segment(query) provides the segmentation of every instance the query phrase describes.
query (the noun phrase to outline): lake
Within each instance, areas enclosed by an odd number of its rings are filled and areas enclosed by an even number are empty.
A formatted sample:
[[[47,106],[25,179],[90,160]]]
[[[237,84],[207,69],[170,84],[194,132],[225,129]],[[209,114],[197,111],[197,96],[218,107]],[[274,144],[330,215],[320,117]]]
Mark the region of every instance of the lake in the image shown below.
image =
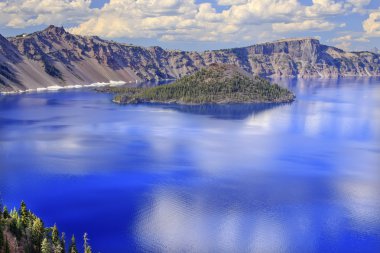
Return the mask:
[[[59,229],[66,232],[68,240],[73,233],[79,238],[87,231],[94,252],[259,252],[380,252],[380,78],[362,79],[278,80],[297,94],[295,103],[277,106],[267,105],[188,106],[138,105],[119,106],[111,102],[112,95],[86,90],[73,90],[0,96],[0,196],[8,206],[18,206],[22,200],[51,227],[56,222]]]

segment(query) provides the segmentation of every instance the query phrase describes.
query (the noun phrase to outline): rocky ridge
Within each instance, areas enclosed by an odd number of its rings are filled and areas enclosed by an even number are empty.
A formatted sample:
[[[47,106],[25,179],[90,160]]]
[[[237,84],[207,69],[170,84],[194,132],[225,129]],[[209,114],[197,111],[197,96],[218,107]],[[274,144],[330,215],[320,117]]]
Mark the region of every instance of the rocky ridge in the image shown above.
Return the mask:
[[[96,36],[83,36],[71,34],[61,27],[50,26],[44,30],[29,34],[6,38],[0,35],[0,91],[14,91],[53,86],[84,85],[92,83],[113,81],[138,82],[148,80],[176,79],[193,73],[213,63],[219,63],[236,65],[253,75],[272,77],[333,77],[356,76],[380,76],[380,54],[368,52],[346,52],[340,49],[321,44],[317,39],[309,38],[280,40],[275,42],[259,44],[247,47],[199,52],[171,50],[165,50],[159,47],[141,47],[102,39]]]

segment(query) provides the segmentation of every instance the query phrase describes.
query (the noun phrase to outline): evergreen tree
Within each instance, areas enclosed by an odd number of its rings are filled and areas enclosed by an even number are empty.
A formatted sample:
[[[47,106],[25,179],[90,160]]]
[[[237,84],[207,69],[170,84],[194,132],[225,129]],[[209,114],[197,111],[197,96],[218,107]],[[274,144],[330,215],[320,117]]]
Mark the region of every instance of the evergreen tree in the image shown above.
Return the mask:
[[[63,249],[61,244],[60,243],[54,246],[54,253],[62,253],[64,249]]]
[[[69,253],[78,253],[77,247],[76,246],[76,242],[74,234],[71,239],[70,249]]]
[[[92,251],[90,246],[88,242],[89,240],[88,235],[86,232],[84,235],[84,252],[87,253],[92,253]]]
[[[61,253],[65,253],[66,245],[65,234],[66,233],[62,232],[60,241],[61,247],[62,248]]]
[[[29,213],[27,209],[27,207],[24,201],[21,202],[20,213],[22,224],[25,226],[23,227],[27,227],[27,226],[29,219]]]
[[[52,241],[54,245],[56,245],[60,243],[59,238],[59,232],[57,227],[55,223],[52,229]]]
[[[27,253],[66,253],[66,246],[65,235],[63,232],[59,238],[59,232],[56,224],[50,228],[45,228],[43,221],[30,211],[27,208],[23,201],[19,210],[14,209],[9,213],[5,205],[2,212],[0,206],[0,253],[10,253],[12,245],[15,245],[15,249],[11,252],[21,251]],[[92,250],[88,242],[89,240],[86,232],[84,235],[84,253],[92,253]],[[78,253],[74,234],[71,240],[69,253]],[[9,239],[5,236],[7,235],[4,231],[10,232],[11,235]],[[13,243],[9,243],[11,239]],[[21,246],[19,249],[17,245]]]
[[[51,248],[51,246],[47,238],[45,237],[42,242],[41,247],[41,253],[52,253]]]
[[[3,209],[3,218],[6,219],[10,218],[8,208],[7,210],[7,206],[4,206]]]
[[[13,235],[18,239],[16,240],[20,240],[22,235],[22,232],[19,227],[21,223],[18,218],[12,218],[9,224],[9,230],[12,234]]]
[[[85,249],[85,253],[92,253],[92,250],[90,246],[87,246],[86,251]]]
[[[42,220],[38,218],[36,218],[33,222],[32,228],[31,231],[32,237],[32,241],[33,245],[36,245],[36,249],[38,253],[40,250],[41,244],[45,234],[45,229]]]

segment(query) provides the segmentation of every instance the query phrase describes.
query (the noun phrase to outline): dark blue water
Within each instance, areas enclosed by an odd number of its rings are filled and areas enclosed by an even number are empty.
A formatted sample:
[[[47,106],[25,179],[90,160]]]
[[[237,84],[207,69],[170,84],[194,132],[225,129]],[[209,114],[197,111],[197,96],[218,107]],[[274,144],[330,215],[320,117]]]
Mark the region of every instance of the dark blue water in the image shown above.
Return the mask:
[[[0,96],[0,191],[4,202],[11,206],[18,205],[22,199],[49,225],[56,223],[69,237],[74,233],[79,237],[87,231],[95,252],[219,252],[380,252],[380,79],[345,79],[337,80],[281,81],[297,93],[297,101],[290,105],[224,106],[150,106],[144,105],[120,106],[110,103],[111,95],[82,90]]]

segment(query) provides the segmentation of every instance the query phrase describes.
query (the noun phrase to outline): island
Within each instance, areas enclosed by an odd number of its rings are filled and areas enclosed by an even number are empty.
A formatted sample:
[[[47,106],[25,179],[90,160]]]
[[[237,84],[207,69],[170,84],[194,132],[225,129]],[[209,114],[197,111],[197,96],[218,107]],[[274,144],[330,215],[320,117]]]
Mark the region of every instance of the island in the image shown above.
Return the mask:
[[[242,69],[234,65],[220,64],[211,64],[211,65],[198,71],[191,75],[179,79],[173,83],[166,85],[144,88],[120,87],[110,88],[106,91],[117,93],[112,101],[121,104],[158,103],[183,104],[193,105],[206,104],[228,104],[263,103],[279,103],[290,102],[295,99],[295,95],[290,91],[270,82],[266,79],[257,76],[255,77]]]

